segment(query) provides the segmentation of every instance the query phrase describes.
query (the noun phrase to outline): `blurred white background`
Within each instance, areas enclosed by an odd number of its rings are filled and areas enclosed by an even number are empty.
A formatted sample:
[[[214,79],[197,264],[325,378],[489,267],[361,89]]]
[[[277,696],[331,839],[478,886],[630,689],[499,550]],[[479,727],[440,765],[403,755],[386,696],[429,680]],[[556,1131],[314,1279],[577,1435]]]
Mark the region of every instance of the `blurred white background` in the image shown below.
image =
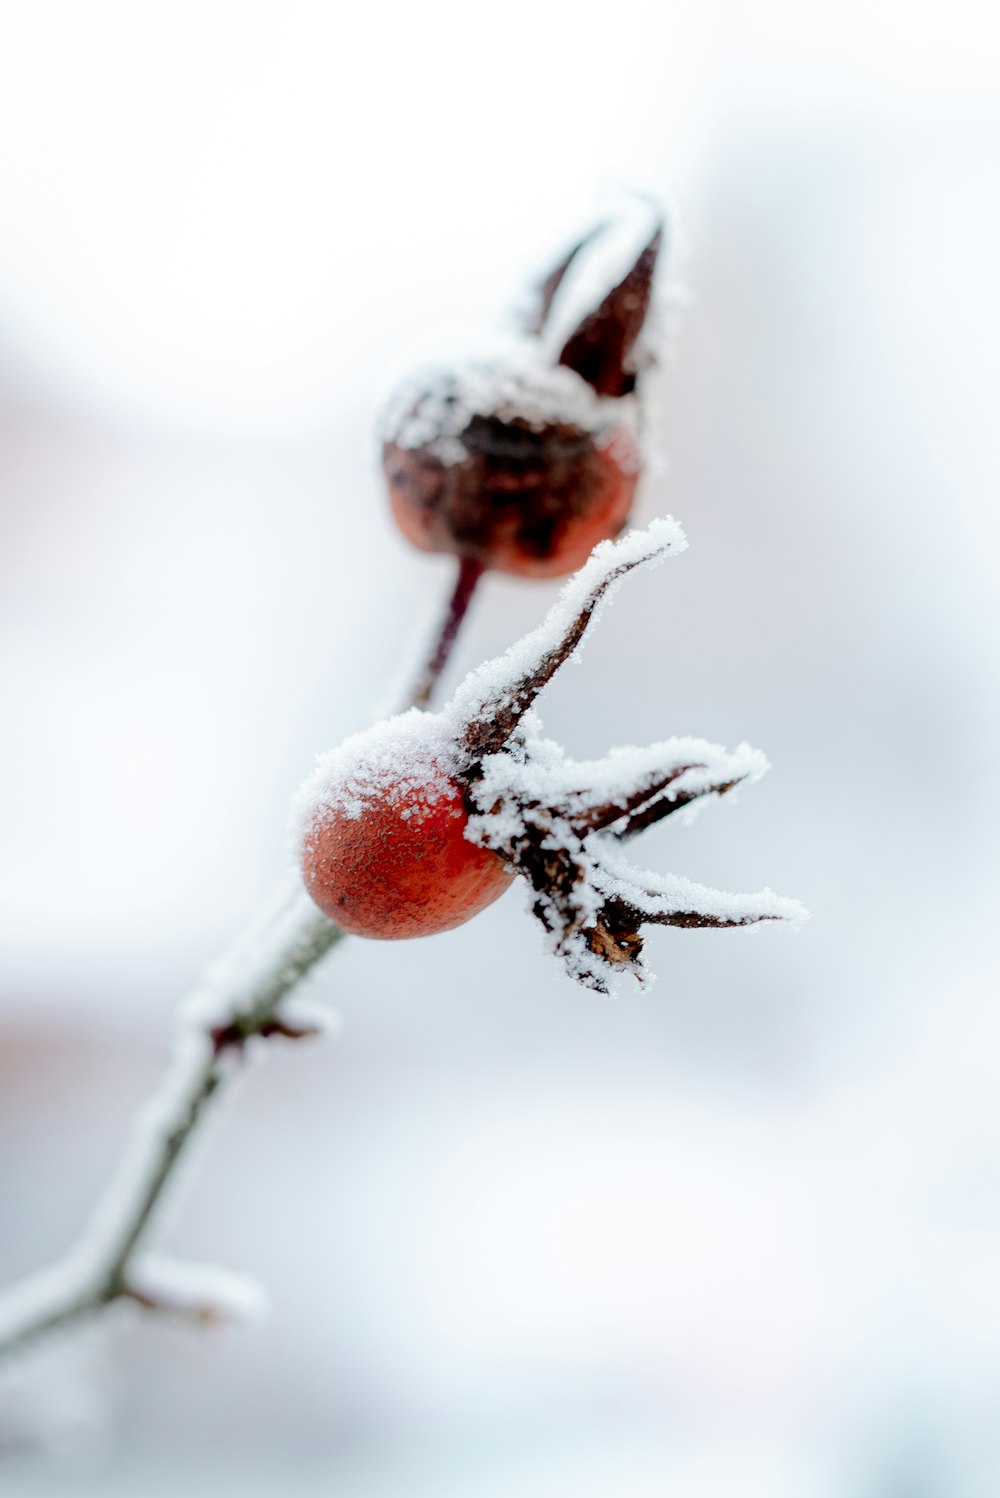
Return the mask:
[[[337,1047],[274,1049],[227,1114],[166,1238],[171,1249],[259,1274],[275,1307],[266,1326],[202,1337],[157,1325],[123,1326],[111,1345],[55,1347],[0,1388],[5,1493],[331,1493],[351,1498],[660,1498],[986,1498],[1000,1490],[1000,1104],[997,631],[1000,25],[985,3],[797,5],[785,1],[391,6],[0,0],[0,830],[0,1274],[8,1280],[55,1255],[75,1234],[164,1058],[173,1003],[268,892],[284,857],[286,805],[315,753],[371,719],[450,580],[447,562],[410,553],[388,525],[374,427],[393,374],[449,334],[489,334],[567,239],[625,189],[674,204],[673,328],[653,410],[661,462],[645,479],[639,517],[671,511],[687,526],[691,551],[630,587],[542,705],[547,727],[580,756],[681,732],[761,745],[776,768],[737,803],[647,835],[646,860],[716,885],[798,894],[816,913],[804,934],[653,932],[655,988],[611,1002],[573,988],[547,959],[517,891],[462,930],[422,943],[348,946],[315,983],[347,1022]],[[451,678],[538,620],[552,588],[489,578]]]

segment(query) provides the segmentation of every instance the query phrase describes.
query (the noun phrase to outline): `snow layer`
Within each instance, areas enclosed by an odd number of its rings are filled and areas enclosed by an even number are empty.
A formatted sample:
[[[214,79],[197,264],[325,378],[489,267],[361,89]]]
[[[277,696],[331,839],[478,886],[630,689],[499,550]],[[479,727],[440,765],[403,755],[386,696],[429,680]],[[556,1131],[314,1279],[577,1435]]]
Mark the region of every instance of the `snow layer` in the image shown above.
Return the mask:
[[[537,346],[527,343],[514,345],[505,354],[494,359],[470,362],[459,369],[427,368],[406,379],[391,396],[381,423],[381,439],[407,449],[427,449],[445,466],[461,462],[468,453],[461,439],[473,418],[495,416],[506,422],[520,421],[535,430],[562,423],[593,435],[599,444],[624,424],[635,430],[638,424],[638,406],[633,397],[602,397],[572,369],[541,362]]]
[[[516,758],[510,754],[491,755],[484,761],[480,800],[494,802],[516,790],[524,797],[545,806],[564,806],[570,815],[604,804],[619,805],[624,818],[627,800],[635,793],[672,772],[681,771],[658,795],[651,790],[648,800],[683,801],[697,797],[702,804],[714,790],[736,784],[752,784],[770,768],[764,755],[745,742],[732,751],[697,737],[676,737],[640,748],[628,746],[613,747],[601,760],[577,761],[565,755],[558,743],[541,737],[538,717],[531,713],[521,721],[527,742]]]
[[[425,804],[432,804],[448,795],[457,764],[456,742],[449,718],[413,708],[358,733],[317,758],[315,769],[302,785],[292,805],[291,834],[296,850],[300,850],[312,822],[325,811],[334,811],[351,819],[359,818],[368,802],[388,796],[405,802],[417,798]]]

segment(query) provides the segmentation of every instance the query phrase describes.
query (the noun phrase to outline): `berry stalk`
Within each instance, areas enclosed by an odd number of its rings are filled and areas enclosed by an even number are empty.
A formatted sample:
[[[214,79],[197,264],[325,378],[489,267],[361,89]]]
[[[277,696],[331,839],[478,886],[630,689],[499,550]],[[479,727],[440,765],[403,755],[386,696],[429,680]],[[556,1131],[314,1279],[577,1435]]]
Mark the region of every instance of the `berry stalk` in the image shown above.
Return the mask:
[[[448,662],[473,595],[486,567],[480,561],[463,555],[460,559],[454,588],[441,621],[435,642],[415,686],[408,705],[425,709],[430,705],[434,690]]]

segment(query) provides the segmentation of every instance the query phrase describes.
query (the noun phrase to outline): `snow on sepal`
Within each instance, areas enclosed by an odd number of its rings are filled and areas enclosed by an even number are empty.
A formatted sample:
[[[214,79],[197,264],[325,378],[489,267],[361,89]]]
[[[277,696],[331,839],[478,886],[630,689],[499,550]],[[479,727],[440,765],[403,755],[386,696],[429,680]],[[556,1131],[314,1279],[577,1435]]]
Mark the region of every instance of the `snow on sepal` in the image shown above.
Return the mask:
[[[734,752],[696,737],[673,738],[644,748],[618,747],[600,761],[575,762],[543,734],[531,704],[558,669],[574,655],[605,602],[630,571],[680,552],[686,544],[681,528],[669,517],[615,542],[603,542],[565,588],[543,624],[500,657],[474,671],[459,688],[444,714],[469,758],[459,771],[470,815],[466,837],[497,854],[531,886],[531,908],[570,975],[587,986],[607,992],[614,977],[626,971],[645,983],[640,927],[645,924],[722,928],[776,920],[802,923],[803,907],[773,894],[728,895],[674,876],[647,875],[624,862],[620,845],[663,818],[757,780],[768,768],[765,756],[744,742]]]
[[[136,1257],[128,1268],[127,1297],[141,1305],[208,1325],[256,1322],[264,1318],[269,1310],[267,1295],[255,1279],[220,1266],[188,1264],[159,1254],[146,1253]]]
[[[811,919],[811,912],[796,899],[779,895],[767,888],[752,894],[724,892],[671,873],[659,874],[634,868],[617,850],[609,849],[603,852],[600,864],[594,871],[595,888],[607,899],[633,903],[649,922],[690,927],[718,927],[756,924],[778,920],[798,930]]]
[[[495,852],[525,877],[531,888],[531,908],[546,932],[550,950],[561,959],[569,975],[584,985],[607,993],[616,977],[628,972],[644,986],[651,979],[642,957],[642,924],[721,928],[777,920],[800,924],[808,915],[798,903],[765,891],[754,895],[730,895],[670,874],[660,876],[633,868],[622,855],[621,844],[654,823],[694,803],[729,794],[736,786],[756,780],[769,768],[763,754],[743,743],[733,752],[698,738],[675,738],[643,749],[617,748],[602,761],[576,762],[565,756],[558,745],[540,736],[538,719],[530,713],[521,721],[517,742],[482,760],[468,788],[472,814],[466,836]]]
[[[649,325],[649,297],[655,270],[658,291],[662,291],[663,267],[647,254],[652,243],[674,216],[667,205],[629,193],[606,205],[608,210],[587,234],[580,236],[538,288],[532,316],[521,318],[528,331],[540,339],[544,357],[555,362],[588,322],[598,316],[602,308],[614,308],[614,291],[620,286],[638,296],[639,304],[630,309],[640,325],[636,336]]]
[[[506,342],[495,355],[473,360],[455,368],[428,366],[409,375],[392,390],[380,422],[380,442],[411,451],[424,451],[446,467],[463,462],[469,453],[464,437],[477,418],[496,419],[505,424],[520,424],[539,433],[555,427],[569,427],[593,437],[599,446],[624,424],[638,436],[639,416],[637,403],[631,398],[601,396],[578,372],[563,365],[544,363],[535,344]]]
[[[566,342],[559,355],[559,364],[576,370],[600,395],[620,398],[630,395],[635,389],[644,359],[638,346],[649,310],[655,270],[663,239],[663,222],[658,220],[654,232],[628,273],[610,290],[599,306],[585,317]]]
[[[398,383],[389,398],[379,425],[382,445],[422,452],[448,468],[469,457],[466,435],[479,418],[540,432],[561,426],[592,435],[600,447],[605,436],[625,424],[638,439],[641,422],[636,390],[638,374],[652,361],[645,340],[654,281],[666,220],[659,205],[633,197],[577,239],[535,289],[530,311],[518,319],[523,337],[498,339],[475,358],[464,351],[453,362],[416,370]]]
[[[677,810],[692,810],[737,788],[758,781],[769,767],[764,754],[743,742],[732,752],[701,738],[676,737],[640,748],[628,746],[614,747],[600,760],[577,761],[565,755],[560,745],[541,737],[539,719],[530,711],[521,721],[521,748],[483,758],[476,798],[480,803],[494,805],[516,790],[540,804],[558,808],[581,836],[603,830],[619,838],[634,836],[646,826]]]
[[[444,711],[470,754],[481,756],[495,751],[505,743],[528,708],[559,667],[574,657],[587,632],[626,575],[639,567],[657,565],[685,550],[688,545],[681,526],[671,517],[653,520],[645,530],[633,530],[619,540],[600,542],[584,566],[569,579],[541,625],[517,642],[503,655],[480,666],[465,679]]]

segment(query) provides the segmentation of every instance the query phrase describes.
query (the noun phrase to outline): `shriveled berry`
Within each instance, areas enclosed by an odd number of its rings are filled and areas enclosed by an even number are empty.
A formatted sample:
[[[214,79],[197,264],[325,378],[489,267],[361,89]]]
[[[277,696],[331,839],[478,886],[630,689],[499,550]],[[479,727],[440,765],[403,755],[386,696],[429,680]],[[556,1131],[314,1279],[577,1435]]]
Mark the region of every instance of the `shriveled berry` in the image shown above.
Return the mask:
[[[382,452],[391,506],[398,527],[412,544],[425,551],[448,552],[500,571],[538,578],[560,576],[582,565],[597,542],[617,536],[631,511],[641,466],[637,437],[625,422],[615,420],[569,370],[545,372],[560,394],[579,395],[579,413],[559,420],[530,414],[539,381],[525,378],[521,401],[510,376],[505,377],[506,399],[498,391],[497,410],[463,412],[461,435],[452,437],[445,422],[437,438],[413,447],[410,436],[445,405],[462,409],[461,377],[452,377],[416,395]],[[488,383],[489,371],[476,371],[475,389]],[[564,401],[572,414],[573,401]]]
[[[575,257],[599,232],[595,231],[577,245],[541,285],[538,314],[528,329],[530,340],[516,355],[415,378],[396,394],[384,422],[382,459],[394,519],[409,541],[423,550],[452,553],[483,568],[539,578],[565,575],[582,565],[597,542],[617,537],[629,517],[641,466],[634,395],[641,361],[637,346],[649,309],[653,278],[662,235],[659,228],[620,282],[579,322],[561,349],[546,349],[542,336],[555,297]]]
[[[463,789],[454,776],[447,742],[438,734],[438,719],[413,711],[357,736],[323,759],[300,797],[301,869],[307,890],[323,912],[348,932],[371,938],[404,939],[447,931],[465,922],[499,897],[514,878],[498,855],[465,839],[468,818]]]

